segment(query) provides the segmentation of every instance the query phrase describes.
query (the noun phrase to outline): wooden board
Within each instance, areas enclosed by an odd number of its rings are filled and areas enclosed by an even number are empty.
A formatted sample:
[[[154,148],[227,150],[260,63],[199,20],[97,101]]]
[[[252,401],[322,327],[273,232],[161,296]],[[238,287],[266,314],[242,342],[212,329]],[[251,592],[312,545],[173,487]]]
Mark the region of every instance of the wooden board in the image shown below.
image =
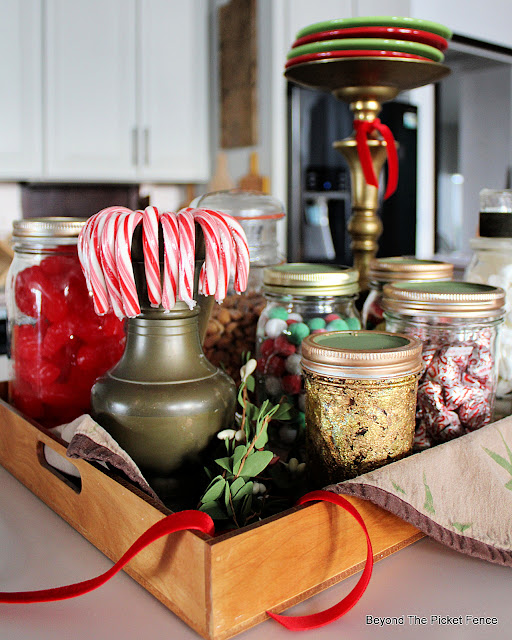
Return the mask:
[[[202,636],[210,640],[224,640],[266,619],[265,610],[282,611],[360,570],[366,557],[366,543],[359,526],[344,510],[328,503],[314,503],[289,510],[259,523],[213,538],[197,532],[180,532],[155,542],[131,561],[125,571]],[[4,401],[0,399],[0,463],[65,520],[112,560],[117,560],[139,535],[170,512],[116,476],[90,463],[79,460],[72,461],[80,473],[80,481],[72,482],[47,465],[43,453],[44,444],[65,457],[65,445],[45,429],[30,421]],[[371,537],[376,561],[423,537],[419,530],[368,502],[349,497],[364,519]]]
[[[221,6],[218,13],[219,36],[221,136],[221,148],[231,148],[251,146],[258,142],[257,85],[256,0],[232,0],[228,4]]]

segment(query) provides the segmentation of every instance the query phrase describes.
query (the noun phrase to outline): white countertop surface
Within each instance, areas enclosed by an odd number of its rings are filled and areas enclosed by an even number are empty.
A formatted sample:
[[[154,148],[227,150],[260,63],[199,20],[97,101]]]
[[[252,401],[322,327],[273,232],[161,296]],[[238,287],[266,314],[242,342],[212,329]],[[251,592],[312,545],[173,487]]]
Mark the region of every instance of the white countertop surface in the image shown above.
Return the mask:
[[[509,638],[512,632],[512,569],[495,565],[454,552],[429,539],[423,539],[375,565],[369,587],[357,605],[344,617],[327,627],[297,634],[302,640],[347,638],[351,640],[446,639],[480,640]],[[0,640],[196,640],[200,637],[127,575],[122,572],[97,590],[77,598],[61,602],[24,605],[0,604]],[[0,466],[0,591],[29,590],[59,586],[94,577],[111,567],[110,561]],[[358,574],[286,612],[297,614],[314,613],[342,599],[357,582]],[[237,636],[241,640],[290,640],[294,634],[269,620]],[[468,616],[497,617],[497,623],[481,626],[466,624],[459,625],[435,622],[430,616],[449,616],[464,619]],[[402,625],[381,627],[367,623],[367,617],[405,617]],[[412,624],[409,616],[426,617],[426,625]]]

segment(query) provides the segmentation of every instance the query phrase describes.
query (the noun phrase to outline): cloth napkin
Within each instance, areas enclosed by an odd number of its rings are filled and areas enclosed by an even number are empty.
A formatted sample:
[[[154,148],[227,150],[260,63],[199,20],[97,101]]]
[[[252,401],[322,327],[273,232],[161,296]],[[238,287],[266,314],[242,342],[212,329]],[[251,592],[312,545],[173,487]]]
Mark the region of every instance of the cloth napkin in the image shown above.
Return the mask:
[[[370,501],[412,524],[432,538],[460,552],[502,565],[512,566],[512,416],[488,425],[478,430],[355,478],[326,488],[334,493],[353,495]]]

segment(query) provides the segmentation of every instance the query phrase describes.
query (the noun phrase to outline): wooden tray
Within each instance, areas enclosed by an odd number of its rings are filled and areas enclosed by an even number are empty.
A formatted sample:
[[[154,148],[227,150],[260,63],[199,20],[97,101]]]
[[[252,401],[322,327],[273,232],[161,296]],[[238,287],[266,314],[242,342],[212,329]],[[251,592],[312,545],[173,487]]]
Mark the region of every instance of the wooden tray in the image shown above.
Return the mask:
[[[125,571],[202,636],[210,640],[224,640],[268,618],[265,610],[280,612],[362,569],[366,556],[366,542],[358,524],[343,510],[328,503],[312,503],[286,512],[239,530],[211,538],[198,532],[178,532],[155,542],[130,562]],[[47,445],[65,458],[65,447],[60,440],[24,416],[4,401],[0,399],[0,464],[107,556],[115,562],[141,533],[170,512],[113,474],[82,460],[72,461],[80,473],[80,481],[73,483],[46,464],[42,446]],[[421,538],[423,534],[416,528],[368,502],[348,497],[364,518],[371,537],[375,560],[379,560]]]

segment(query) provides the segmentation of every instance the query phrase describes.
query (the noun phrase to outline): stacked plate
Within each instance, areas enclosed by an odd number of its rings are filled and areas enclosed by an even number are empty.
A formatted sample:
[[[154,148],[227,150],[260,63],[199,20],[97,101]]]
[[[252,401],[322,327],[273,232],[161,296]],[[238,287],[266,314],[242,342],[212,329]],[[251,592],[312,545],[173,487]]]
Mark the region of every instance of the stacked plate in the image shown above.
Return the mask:
[[[427,20],[404,17],[384,16],[337,19],[312,24],[300,30],[297,34],[296,39],[287,55],[286,69],[305,63],[354,57],[389,58],[409,59],[440,63],[444,62],[444,53],[452,34],[448,28],[440,24]]]

